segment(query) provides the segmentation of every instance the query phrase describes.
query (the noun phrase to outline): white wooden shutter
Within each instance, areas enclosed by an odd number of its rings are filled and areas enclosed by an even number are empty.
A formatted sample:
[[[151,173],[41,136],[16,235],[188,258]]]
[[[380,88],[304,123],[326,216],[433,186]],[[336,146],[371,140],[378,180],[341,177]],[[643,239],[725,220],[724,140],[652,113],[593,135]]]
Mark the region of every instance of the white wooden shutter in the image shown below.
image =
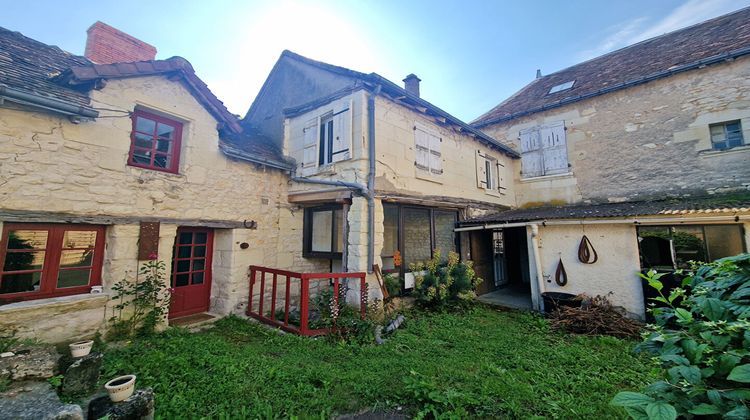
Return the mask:
[[[430,143],[429,134],[417,127],[415,127],[415,164],[418,169],[429,171],[430,167]]]
[[[429,158],[429,164],[430,170],[433,175],[439,175],[443,173],[442,165],[441,142],[441,138],[433,135],[429,134],[429,147],[430,151]]]
[[[476,157],[476,167],[477,187],[483,189],[487,189],[486,178],[486,163],[485,155],[480,152],[482,151],[477,150]]]
[[[318,165],[318,150],[319,128],[319,118],[315,118],[307,122],[303,130],[303,150],[302,175],[306,176],[314,173]]]
[[[560,122],[542,127],[540,131],[542,147],[542,159],[544,166],[544,175],[548,175],[559,174],[568,172],[568,160],[566,142],[566,136],[564,122]]]
[[[508,178],[507,175],[507,170],[504,164],[498,159],[496,166],[497,170],[497,189],[500,193],[505,194],[506,190],[506,183]]]
[[[540,176],[544,175],[544,168],[542,158],[542,153],[538,128],[522,130],[519,134],[521,146],[522,162],[522,174],[524,178]]]
[[[347,108],[337,111],[334,116],[333,127],[333,137],[332,158],[332,162],[337,162],[351,158],[352,127],[352,112],[350,104],[347,104]]]

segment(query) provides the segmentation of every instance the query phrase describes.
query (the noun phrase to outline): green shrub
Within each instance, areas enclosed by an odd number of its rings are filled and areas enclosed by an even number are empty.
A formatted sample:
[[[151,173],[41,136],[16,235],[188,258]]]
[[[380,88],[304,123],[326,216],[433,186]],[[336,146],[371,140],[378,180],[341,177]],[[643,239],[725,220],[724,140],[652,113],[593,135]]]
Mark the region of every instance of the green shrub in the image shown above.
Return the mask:
[[[651,270],[644,278],[660,293],[656,300],[667,306],[652,309],[656,320],[636,350],[651,353],[662,369],[662,379],[647,386],[640,392],[619,392],[612,401],[612,404],[624,407],[631,417],[637,419],[674,419],[678,416],[689,418],[696,416],[721,416],[728,419],[750,419],[748,404],[750,397],[750,292],[750,254],[743,254],[707,264],[696,264],[683,282],[683,288],[674,289],[667,297],[662,293],[663,285],[659,279],[664,275]]]
[[[386,274],[384,277],[384,282],[386,289],[391,297],[400,296],[402,291],[401,284],[401,279],[397,275],[391,274]]]
[[[476,298],[475,288],[481,283],[482,279],[478,278],[473,270],[471,261],[460,262],[458,254],[452,252],[448,254],[447,262],[443,262],[439,251],[435,251],[433,258],[425,263],[412,264],[410,268],[415,274],[415,284],[414,293],[417,303],[426,308],[439,310],[452,307],[465,306]]]
[[[135,280],[124,279],[116,283],[112,288],[115,293],[112,299],[118,302],[113,308],[113,315],[110,319],[110,328],[106,337],[111,340],[121,340],[136,336],[146,336],[154,333],[158,324],[164,320],[169,307],[172,289],[166,289],[165,285],[169,283],[166,276],[166,266],[163,261],[155,260],[149,260],[142,265]]]

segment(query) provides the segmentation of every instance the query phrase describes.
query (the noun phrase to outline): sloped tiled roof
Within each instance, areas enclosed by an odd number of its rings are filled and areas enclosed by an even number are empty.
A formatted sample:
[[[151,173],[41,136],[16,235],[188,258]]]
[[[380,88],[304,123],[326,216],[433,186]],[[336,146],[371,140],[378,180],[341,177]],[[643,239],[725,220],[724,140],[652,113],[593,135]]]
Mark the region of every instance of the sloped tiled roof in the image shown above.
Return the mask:
[[[230,155],[237,155],[236,157],[252,161],[260,164],[264,164],[281,169],[289,170],[294,166],[285,159],[282,153],[271,139],[263,135],[257,130],[249,126],[245,126],[243,133],[222,136],[220,147]]]
[[[88,95],[69,86],[65,86],[56,82],[53,78],[73,66],[87,66],[93,64],[84,57],[71,54],[55,46],[51,46],[34,40],[16,32],[0,27],[0,86],[5,86],[41,96],[68,102],[81,106],[89,106],[90,102]]]
[[[750,213],[750,192],[743,193],[691,198],[670,199],[649,201],[594,204],[585,204],[514,209],[460,222],[467,225],[493,223],[538,221],[558,219],[616,218],[655,215],[698,215],[713,214],[718,215],[740,213]]]
[[[498,149],[511,157],[518,158],[518,153],[485,133],[473,127],[431,103],[407,91],[397,84],[376,73],[365,73],[319,61],[285,50],[278,61],[287,58],[313,66],[329,72],[351,78],[353,84],[367,85],[371,88],[378,85],[382,87],[382,92],[392,99],[424,110],[426,114],[443,119],[447,123],[451,124],[471,136],[482,142]],[[288,113],[294,113],[315,103],[329,99],[325,97],[305,104],[299,104],[284,111]],[[254,103],[248,114],[253,110]],[[334,92],[334,96],[338,93]]]
[[[472,125],[478,128],[596,96],[681,72],[745,55],[750,53],[750,7],[644,41],[578,64],[537,79],[491,110],[473,121]],[[571,81],[575,82],[572,88],[555,93],[548,93],[552,87]]]
[[[230,113],[223,103],[217,98],[203,81],[196,75],[192,66],[187,60],[181,57],[172,57],[165,60],[155,60],[125,63],[101,64],[90,64],[82,66],[72,66],[66,71],[57,77],[58,81],[70,85],[85,85],[97,80],[148,76],[152,75],[179,74],[195,98],[227,129],[232,132],[237,133],[242,131],[238,117]]]

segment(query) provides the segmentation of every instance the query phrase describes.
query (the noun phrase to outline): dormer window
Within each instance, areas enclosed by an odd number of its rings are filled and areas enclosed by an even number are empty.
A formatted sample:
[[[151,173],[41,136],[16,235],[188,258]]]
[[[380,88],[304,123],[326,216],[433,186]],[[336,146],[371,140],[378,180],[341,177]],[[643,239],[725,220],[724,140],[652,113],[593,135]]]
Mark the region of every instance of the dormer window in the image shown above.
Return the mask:
[[[575,83],[575,80],[571,81],[570,81],[553,86],[549,91],[548,94],[552,94],[563,91],[569,89],[573,87]]]

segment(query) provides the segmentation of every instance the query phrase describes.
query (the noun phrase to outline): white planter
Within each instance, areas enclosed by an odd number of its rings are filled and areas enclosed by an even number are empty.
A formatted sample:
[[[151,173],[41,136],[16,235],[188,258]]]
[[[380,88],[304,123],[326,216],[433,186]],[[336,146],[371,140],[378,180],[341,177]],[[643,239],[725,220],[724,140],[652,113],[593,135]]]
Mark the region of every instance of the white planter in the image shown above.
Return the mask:
[[[79,358],[85,356],[89,354],[92,348],[93,344],[93,340],[88,340],[84,341],[75,342],[68,345],[70,349],[72,357]]]
[[[132,395],[135,389],[136,375],[125,375],[123,376],[117,377],[107,382],[104,386],[107,391],[112,402],[117,402],[124,401]]]

